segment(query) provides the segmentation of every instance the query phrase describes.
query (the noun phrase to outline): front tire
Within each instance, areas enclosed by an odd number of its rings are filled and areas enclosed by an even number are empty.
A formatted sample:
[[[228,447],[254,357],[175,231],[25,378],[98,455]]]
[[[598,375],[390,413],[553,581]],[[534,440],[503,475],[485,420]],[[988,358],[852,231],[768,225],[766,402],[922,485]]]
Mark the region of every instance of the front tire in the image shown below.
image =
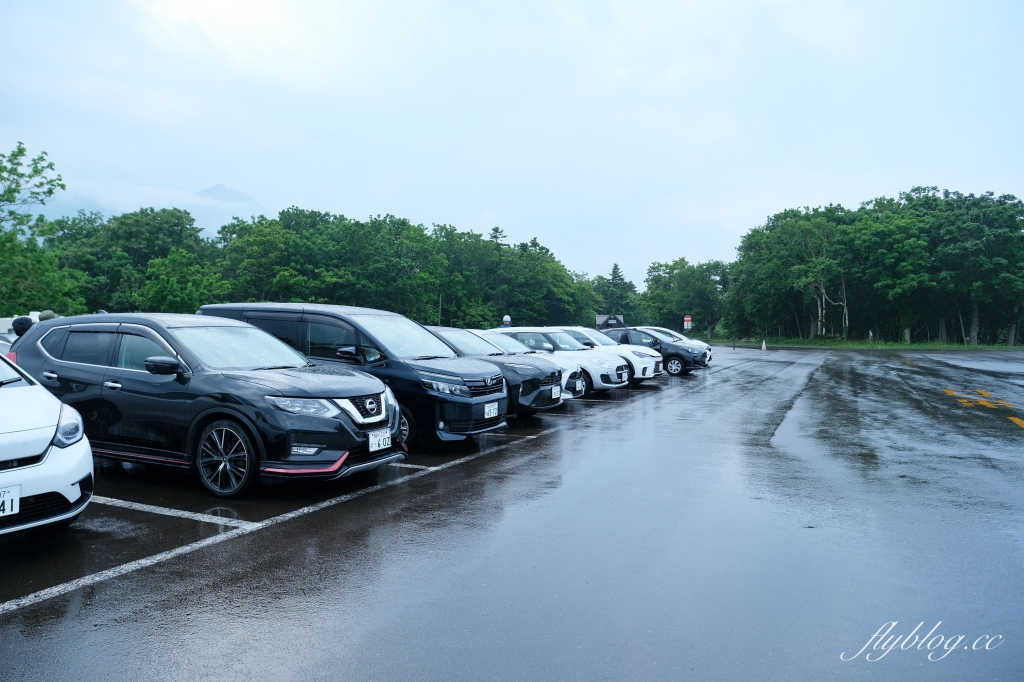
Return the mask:
[[[665,371],[672,377],[688,374],[684,360],[678,356],[671,356],[665,360]]]
[[[410,447],[415,441],[417,436],[417,427],[415,418],[410,411],[404,406],[400,406],[399,435],[401,442]]]
[[[216,496],[224,498],[237,498],[260,482],[259,459],[254,446],[245,431],[238,422],[225,419],[216,421],[205,428],[200,437],[195,458],[195,465],[201,481],[206,488]]]
[[[582,371],[582,376],[584,383],[584,389],[582,397],[585,398],[591,395],[594,391],[594,387],[593,382],[588,372]]]

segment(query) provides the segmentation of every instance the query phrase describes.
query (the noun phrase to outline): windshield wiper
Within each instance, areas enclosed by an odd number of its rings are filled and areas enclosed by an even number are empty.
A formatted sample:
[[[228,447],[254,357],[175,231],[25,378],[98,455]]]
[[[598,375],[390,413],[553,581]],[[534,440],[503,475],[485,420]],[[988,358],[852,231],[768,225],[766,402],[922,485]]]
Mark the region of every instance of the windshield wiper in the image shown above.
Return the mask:
[[[431,355],[429,356],[418,356],[413,358],[413,360],[420,360],[441,359],[447,359],[453,356],[445,356]]]
[[[284,369],[296,369],[302,366],[286,365],[279,365],[277,366],[272,366],[258,367],[253,369],[253,371],[267,370]]]
[[[2,387],[16,382],[23,381],[23,377],[16,377],[0,381],[0,387]]]
[[[488,356],[500,356],[506,354],[502,352],[492,352],[494,353],[489,353]]]

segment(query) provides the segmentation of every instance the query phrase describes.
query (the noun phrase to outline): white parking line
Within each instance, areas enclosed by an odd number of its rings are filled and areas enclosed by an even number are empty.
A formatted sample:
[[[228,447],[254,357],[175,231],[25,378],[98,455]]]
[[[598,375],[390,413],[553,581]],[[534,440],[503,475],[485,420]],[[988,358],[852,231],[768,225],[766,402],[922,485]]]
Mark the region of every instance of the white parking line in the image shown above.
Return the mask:
[[[211,515],[180,510],[98,496],[94,496],[91,501],[98,504],[175,517],[188,519],[201,522],[240,528],[245,528],[254,524],[254,522],[244,521]]]
[[[7,613],[108,580],[232,539],[342,503],[431,473],[468,462],[509,446],[512,443],[506,443],[433,467],[418,471],[409,475],[334,498],[265,520],[219,534],[215,536],[102,571],[15,599],[0,603],[0,615]],[[549,429],[535,435],[541,435],[555,429]]]
[[[401,462],[391,462],[390,466],[403,468],[407,468],[423,470],[429,470],[433,468],[428,466],[422,465],[418,465]]]

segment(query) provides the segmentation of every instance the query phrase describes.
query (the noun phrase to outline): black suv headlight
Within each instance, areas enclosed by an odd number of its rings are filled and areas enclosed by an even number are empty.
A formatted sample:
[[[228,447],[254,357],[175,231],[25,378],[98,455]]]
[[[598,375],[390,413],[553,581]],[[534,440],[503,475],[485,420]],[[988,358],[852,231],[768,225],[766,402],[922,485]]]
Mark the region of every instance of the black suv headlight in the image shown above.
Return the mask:
[[[266,400],[276,409],[293,414],[330,418],[340,414],[340,409],[329,401],[324,399],[311,399],[268,396],[264,396]]]
[[[418,372],[422,383],[426,389],[441,393],[455,395],[465,397],[471,397],[469,389],[465,384],[458,383],[454,383],[453,378],[445,375],[435,375]]]

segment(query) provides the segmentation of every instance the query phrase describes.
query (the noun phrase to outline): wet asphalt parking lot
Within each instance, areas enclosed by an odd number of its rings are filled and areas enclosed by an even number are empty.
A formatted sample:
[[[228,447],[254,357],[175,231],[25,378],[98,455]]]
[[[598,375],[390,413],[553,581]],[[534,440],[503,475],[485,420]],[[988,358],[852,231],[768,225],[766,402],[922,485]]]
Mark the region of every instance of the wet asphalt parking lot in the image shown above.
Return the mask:
[[[1024,355],[1016,352],[717,350],[712,369],[579,401],[496,434],[415,454],[401,464],[333,483],[270,487],[241,502],[218,501],[186,475],[157,468],[98,463],[95,501],[71,530],[0,536],[0,678],[12,680],[933,680],[1016,680],[1024,674]]]

